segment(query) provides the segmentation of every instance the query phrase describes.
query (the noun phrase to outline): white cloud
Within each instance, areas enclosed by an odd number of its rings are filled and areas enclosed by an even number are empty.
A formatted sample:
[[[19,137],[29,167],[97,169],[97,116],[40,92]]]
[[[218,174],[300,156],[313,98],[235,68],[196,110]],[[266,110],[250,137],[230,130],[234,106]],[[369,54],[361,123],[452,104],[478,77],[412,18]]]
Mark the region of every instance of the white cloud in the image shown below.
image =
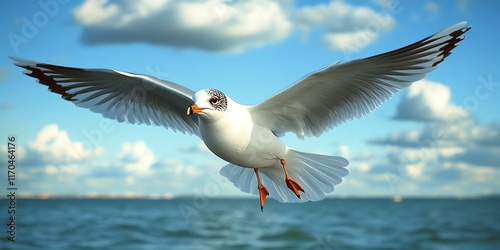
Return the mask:
[[[203,154],[199,154],[193,159],[182,160],[176,156],[172,160],[168,159],[157,160],[153,152],[144,141],[128,142],[122,143],[120,148],[113,152],[103,155],[105,151],[103,147],[98,147],[91,150],[85,150],[85,142],[72,140],[68,132],[61,129],[55,124],[51,124],[42,128],[31,141],[26,144],[16,145],[16,159],[21,171],[17,171],[16,175],[17,185],[23,187],[22,194],[40,194],[45,193],[57,195],[80,194],[125,195],[130,193],[148,195],[165,196],[193,194],[196,190],[201,192],[210,191],[210,195],[217,195],[233,186],[226,179],[219,175],[218,171],[225,164],[222,160]],[[196,144],[195,148],[200,151],[206,150],[202,144]],[[0,145],[0,151],[7,152],[7,145]],[[0,173],[0,178],[7,179],[7,171]],[[6,154],[0,154],[0,160],[7,162]],[[212,193],[214,185],[218,188]],[[236,190],[237,194],[241,193]]]
[[[395,19],[386,12],[377,12],[369,7],[361,6],[354,6],[348,3],[341,1],[332,1],[328,3],[304,7],[295,11],[293,18],[299,29],[306,32],[312,29],[321,28],[325,29],[326,33],[323,38],[327,45],[333,50],[348,51],[354,51],[362,48],[373,42],[379,37],[381,33],[389,31],[394,27]]]
[[[500,168],[500,124],[482,124],[472,119],[464,119],[453,122],[435,123],[404,132],[395,132],[385,137],[369,141],[373,144],[383,145],[388,152],[387,157],[375,159],[376,167],[372,168],[374,173],[386,172],[406,182],[415,182],[426,188],[433,188],[433,194],[447,195],[446,194],[460,195],[489,194],[495,193],[495,186],[500,175],[500,171],[496,171]],[[449,189],[450,185],[461,186],[458,190]]]
[[[401,193],[427,193],[433,195],[486,195],[496,193],[499,187],[496,180],[500,177],[500,172],[496,171],[500,166],[500,123],[483,124],[472,118],[466,110],[451,103],[451,93],[449,88],[443,84],[426,80],[421,80],[413,84],[407,91],[399,104],[395,118],[400,119],[431,122],[422,124],[417,128],[406,131],[395,131],[385,136],[367,141],[371,144],[382,145],[388,153],[385,157],[374,159],[370,173],[377,175],[384,172],[391,177],[390,186]]]
[[[175,159],[167,159],[163,161],[162,161],[158,167],[163,169],[171,175],[176,179],[182,178],[180,177],[186,177],[188,178],[197,177],[201,175],[201,171],[197,168],[189,164],[179,161]]]
[[[59,173],[59,168],[55,166],[51,165],[49,165],[45,167],[45,172],[50,175],[53,175]]]
[[[456,152],[452,154],[443,155],[443,159],[451,162],[460,163],[465,163],[469,165],[475,166],[495,168],[500,168],[500,148],[496,147],[467,147],[462,150]]]
[[[100,157],[104,152],[104,147],[95,147],[90,150],[85,147],[85,143],[81,141],[72,140],[66,131],[62,130],[55,124],[49,124],[40,129],[33,139],[26,144],[22,144],[16,145],[16,161],[18,166],[22,166],[21,171],[17,171],[16,175],[16,179],[25,192],[38,193],[51,193],[66,194],[84,188],[79,181],[84,177],[91,171],[96,162],[100,161]],[[0,148],[5,149],[3,145]],[[0,159],[3,158],[0,154]]]
[[[165,45],[180,48],[194,48],[211,51],[236,52],[252,47],[278,41],[288,36],[292,26],[280,4],[276,2],[259,0],[227,2],[215,0],[201,1],[128,1],[109,2],[105,0],[88,0],[74,9],[73,14],[76,22],[84,26],[82,41],[87,44],[137,42],[142,42]]]
[[[451,103],[451,92],[447,86],[439,83],[423,80],[413,84],[402,99],[398,107],[396,118],[421,121],[438,121],[423,125],[418,128],[407,131],[396,131],[386,136],[368,141],[369,143],[386,146],[389,151],[386,163],[382,160],[373,170],[390,172],[400,182],[416,182],[419,186],[432,189],[430,194],[439,195],[453,194],[458,195],[491,194],[497,192],[499,186],[495,184],[497,179],[500,178],[500,172],[496,171],[500,166],[500,123],[483,124],[472,118],[466,110]],[[391,170],[388,166],[398,166]],[[460,185],[460,189],[453,188]]]
[[[351,173],[351,175],[355,172],[359,172],[364,174],[369,173],[372,168],[373,161],[373,157],[367,158],[354,157],[352,158],[347,158],[349,161],[348,169]]]
[[[328,33],[324,36],[324,40],[327,44],[332,50],[349,51],[353,51],[358,50],[366,46],[378,37],[378,34],[370,34],[362,30],[355,31],[332,33]]]
[[[340,156],[344,157],[345,158],[349,158],[349,148],[348,146],[343,144],[344,145],[340,145],[339,148]]]
[[[107,3],[107,0],[94,0],[90,1],[86,1],[76,9],[73,12],[75,18],[80,24],[87,25],[94,25],[107,22],[111,24],[112,19],[119,11],[119,7],[114,3]]]
[[[279,41],[288,37],[295,28],[305,33],[318,28],[324,32],[323,41],[333,50],[349,51],[358,50],[373,42],[383,33],[393,29],[396,20],[389,14],[394,6],[386,3],[383,11],[378,12],[368,6],[355,6],[343,1],[333,1],[302,7],[294,7],[292,3],[283,1],[265,1],[261,0],[239,1],[205,0],[193,1],[124,1],[88,0],[73,10],[73,16],[76,22],[84,27],[82,41],[86,44],[120,43],[141,42],[163,45],[178,48],[192,48],[217,52],[239,52],[251,47],[256,47]]]
[[[397,108],[396,119],[422,121],[448,121],[466,117],[469,115],[466,110],[451,103],[451,92],[448,86],[438,82],[422,79],[412,84],[407,90]]]
[[[406,166],[406,171],[410,177],[415,178],[417,178],[422,177],[423,173],[422,174],[424,167],[422,164],[418,164],[420,165],[410,165]]]
[[[34,141],[29,142],[26,151],[27,149],[25,160],[28,165],[40,165],[55,164],[59,165],[70,164],[91,159],[100,155],[104,152],[104,148],[100,147],[96,147],[91,150],[85,147],[83,142],[77,141],[72,141],[69,137],[66,131],[62,130],[55,124],[49,124],[41,129],[37,134]]]
[[[126,172],[133,175],[142,176],[151,174],[151,167],[156,161],[155,157],[153,153],[146,145],[144,141],[140,141],[133,143],[123,143],[119,155],[119,161],[121,166],[122,164]],[[130,182],[132,181],[128,180]]]
[[[433,123],[408,131],[397,131],[393,132],[388,135],[370,140],[369,143],[373,144],[393,146],[397,147],[416,148],[446,148],[448,151],[444,154],[449,155],[462,152],[458,148],[468,148],[477,147],[496,148],[500,148],[500,124],[496,123],[490,124],[482,124],[475,120],[471,119],[458,119],[451,122]]]

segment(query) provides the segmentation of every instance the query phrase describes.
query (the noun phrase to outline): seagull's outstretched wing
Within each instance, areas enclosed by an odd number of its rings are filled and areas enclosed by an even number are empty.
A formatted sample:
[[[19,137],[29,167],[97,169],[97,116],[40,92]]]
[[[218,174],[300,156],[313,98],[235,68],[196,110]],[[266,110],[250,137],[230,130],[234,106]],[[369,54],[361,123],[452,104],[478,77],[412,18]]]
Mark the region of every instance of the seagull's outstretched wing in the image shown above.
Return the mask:
[[[461,22],[443,30],[429,37],[410,45],[390,52],[367,58],[330,66],[323,70],[311,74],[259,104],[249,108],[256,123],[268,127],[277,135],[291,131],[301,138],[305,136],[318,136],[324,132],[346,121],[361,117],[377,108],[397,91],[402,88],[410,86],[412,82],[422,79],[427,73],[435,69],[451,52],[463,38],[462,35],[471,28],[465,26],[466,22]]]
[[[114,119],[120,122],[163,126],[172,130],[190,134],[199,135],[197,118],[186,114],[187,108],[194,103],[192,99],[193,91],[171,82],[161,80],[150,76],[134,74],[112,70],[100,69],[85,69],[59,66],[35,62],[19,58],[11,57],[17,66],[25,68],[24,74],[38,79],[40,83],[48,86],[50,91],[61,95],[63,99],[73,102],[78,106],[86,108],[103,115],[104,117]]]

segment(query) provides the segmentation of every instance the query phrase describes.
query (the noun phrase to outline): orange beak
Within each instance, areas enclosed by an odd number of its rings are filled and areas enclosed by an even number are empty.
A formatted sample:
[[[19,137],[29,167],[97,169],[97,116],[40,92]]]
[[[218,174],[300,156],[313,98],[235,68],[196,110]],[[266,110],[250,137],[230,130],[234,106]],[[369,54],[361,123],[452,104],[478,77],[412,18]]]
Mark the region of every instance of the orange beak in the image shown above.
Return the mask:
[[[187,111],[187,115],[196,114],[202,112],[202,110],[207,109],[205,108],[201,108],[197,106],[199,105],[195,104],[191,105],[193,106],[188,107]]]

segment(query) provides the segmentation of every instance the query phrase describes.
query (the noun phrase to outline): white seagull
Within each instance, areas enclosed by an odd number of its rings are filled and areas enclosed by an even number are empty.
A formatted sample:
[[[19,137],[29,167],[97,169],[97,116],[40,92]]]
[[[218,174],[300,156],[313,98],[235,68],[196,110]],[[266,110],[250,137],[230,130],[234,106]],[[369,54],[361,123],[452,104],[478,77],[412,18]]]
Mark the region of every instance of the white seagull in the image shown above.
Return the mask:
[[[197,92],[171,82],[144,75],[104,69],[84,69],[47,64],[11,57],[17,66],[25,68],[24,74],[33,77],[66,100],[120,122],[161,126],[185,133],[198,135],[213,153],[229,163],[219,171],[242,191],[260,196],[260,205],[262,211],[267,195],[281,202],[301,202],[322,200],[348,173],[348,161],[343,157],[314,154],[297,151],[286,146],[279,137],[288,132],[295,133],[298,137],[319,136],[326,131],[346,121],[362,117],[377,108],[399,90],[422,78],[444,60],[463,38],[463,34],[470,29],[465,22],[460,22],[420,41],[399,49],[371,57],[332,65],[322,70],[310,74],[266,100],[254,106],[240,105],[217,89],[204,89]]]

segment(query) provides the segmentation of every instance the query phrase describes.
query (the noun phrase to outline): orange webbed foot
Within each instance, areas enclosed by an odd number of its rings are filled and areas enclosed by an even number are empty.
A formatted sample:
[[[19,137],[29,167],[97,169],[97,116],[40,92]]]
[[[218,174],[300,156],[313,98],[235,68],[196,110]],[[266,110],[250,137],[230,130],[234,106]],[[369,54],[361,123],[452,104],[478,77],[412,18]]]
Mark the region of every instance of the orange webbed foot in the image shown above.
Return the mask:
[[[299,191],[305,192],[304,191],[304,190],[299,183],[294,180],[290,178],[286,178],[285,182],[288,188],[293,191],[296,196],[300,199],[301,198],[300,195]]]
[[[261,210],[263,213],[264,204],[266,199],[269,194],[269,193],[266,187],[263,185],[259,183],[258,190],[259,188],[260,202]]]
[[[257,168],[254,168],[254,171],[257,179],[258,185],[259,194],[260,198],[260,204],[261,210],[263,213],[264,204],[266,199],[269,194],[269,193],[266,187],[261,183],[259,174]]]
[[[284,159],[280,159],[280,162],[283,167],[285,175],[285,182],[288,188],[293,191],[296,196],[300,199],[301,198],[299,192],[300,191],[305,192],[304,190],[299,183],[290,177],[286,168],[286,163]]]

